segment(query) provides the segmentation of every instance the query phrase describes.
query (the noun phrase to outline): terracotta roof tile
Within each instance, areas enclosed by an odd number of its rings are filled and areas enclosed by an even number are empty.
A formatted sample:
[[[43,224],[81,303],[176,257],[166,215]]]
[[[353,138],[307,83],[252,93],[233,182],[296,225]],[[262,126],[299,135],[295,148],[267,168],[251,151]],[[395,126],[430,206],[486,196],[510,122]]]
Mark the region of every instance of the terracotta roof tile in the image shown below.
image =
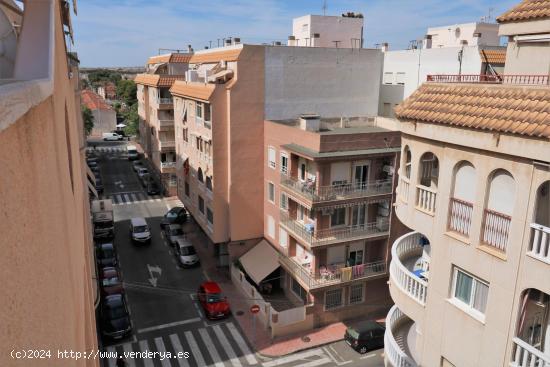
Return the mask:
[[[85,106],[92,110],[102,109],[103,110],[110,110],[113,108],[107,104],[103,98],[89,89],[84,89],[81,93],[81,103]]]
[[[174,95],[182,97],[188,97],[201,100],[208,101],[211,97],[215,89],[216,85],[214,84],[192,83],[188,83],[183,81],[178,81],[171,87],[170,92]]]
[[[550,18],[550,0],[523,0],[522,2],[506,12],[497,18],[497,22],[501,23],[532,20],[546,18]]]
[[[195,53],[191,58],[190,63],[209,63],[223,61],[237,61],[242,50],[242,47],[238,48],[234,48],[226,50],[215,51],[211,51],[203,53],[198,53],[200,54]]]
[[[395,109],[396,116],[401,120],[408,120],[439,124],[443,124],[466,127],[483,130],[500,131],[519,135],[550,138],[550,87],[540,86],[485,85],[465,84],[461,85],[451,84],[425,83],[407,99]]]
[[[191,53],[171,53],[169,54],[160,55],[154,56],[149,58],[147,63],[149,64],[168,63],[189,63],[190,60],[193,54]]]
[[[182,75],[172,75],[150,74],[138,74],[134,80],[136,84],[141,84],[154,87],[171,87],[173,83],[177,80],[183,80],[186,78]]]
[[[481,49],[480,48],[479,53],[482,59],[485,63],[496,64],[505,64],[506,56],[506,49],[502,48],[504,49]]]

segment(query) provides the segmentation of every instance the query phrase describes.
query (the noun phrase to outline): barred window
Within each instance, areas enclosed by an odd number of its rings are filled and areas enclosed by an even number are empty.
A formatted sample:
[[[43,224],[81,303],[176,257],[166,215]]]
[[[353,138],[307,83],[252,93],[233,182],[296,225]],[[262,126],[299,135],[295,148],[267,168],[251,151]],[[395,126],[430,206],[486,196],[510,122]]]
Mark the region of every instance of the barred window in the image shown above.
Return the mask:
[[[350,296],[349,303],[352,304],[361,303],[363,300],[363,284],[355,284],[350,286]]]
[[[328,310],[336,308],[342,306],[342,298],[343,290],[341,287],[340,289],[336,289],[327,291],[325,293],[325,310]]]

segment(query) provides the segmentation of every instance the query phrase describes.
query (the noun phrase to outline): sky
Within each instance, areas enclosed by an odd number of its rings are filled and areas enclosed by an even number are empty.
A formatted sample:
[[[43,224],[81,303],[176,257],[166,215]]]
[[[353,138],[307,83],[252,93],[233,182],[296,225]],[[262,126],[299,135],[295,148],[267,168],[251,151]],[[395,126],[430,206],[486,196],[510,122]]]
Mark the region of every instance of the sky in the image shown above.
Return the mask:
[[[240,37],[242,42],[256,44],[275,41],[285,42],[292,31],[292,18],[308,14],[323,14],[323,0],[124,0],[79,0],[78,5],[78,15],[73,17],[75,40],[74,51],[78,52],[82,67],[115,66],[143,66],[149,56],[157,55],[160,49],[185,49],[190,43],[196,51],[210,45],[216,46],[219,38]],[[339,15],[346,11],[361,12],[365,16],[364,47],[373,47],[378,44],[388,41],[392,50],[406,48],[411,40],[422,38],[428,27],[443,26],[476,21],[492,12],[493,18],[517,4],[518,0],[326,0],[326,15]]]

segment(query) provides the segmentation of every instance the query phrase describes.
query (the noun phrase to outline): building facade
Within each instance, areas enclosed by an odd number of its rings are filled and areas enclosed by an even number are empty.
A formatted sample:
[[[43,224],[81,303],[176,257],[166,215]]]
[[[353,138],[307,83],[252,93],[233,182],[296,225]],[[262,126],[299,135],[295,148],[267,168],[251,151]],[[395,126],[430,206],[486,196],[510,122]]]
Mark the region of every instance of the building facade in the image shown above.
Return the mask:
[[[88,89],[84,89],[81,94],[82,105],[90,109],[92,113],[94,121],[94,125],[90,135],[94,137],[101,137],[102,133],[116,131],[116,111],[109,105],[105,102],[104,98]]]
[[[431,44],[432,48],[460,47],[464,45],[469,46],[496,46],[500,45],[499,25],[497,23],[477,22],[471,23],[457,24],[445,26],[428,28],[424,42],[424,44]]]
[[[363,29],[364,23],[363,14],[348,12],[341,16],[311,15],[307,15],[293,19],[293,31],[291,36],[289,36],[287,46],[317,47],[352,48],[363,48]]]
[[[395,210],[398,217],[411,231],[393,242],[390,269],[390,293],[395,303],[386,318],[385,353],[387,365],[396,366],[541,366],[550,364],[550,283],[544,280],[550,276],[548,256],[550,165],[548,111],[550,100],[548,65],[543,74],[530,75],[544,61],[531,56],[545,47],[550,54],[550,43],[543,36],[549,33],[550,3],[527,0],[498,18],[504,33],[517,41],[509,43],[508,56],[513,55],[513,70],[522,76],[504,74],[498,81],[481,78],[465,82],[458,77],[446,77],[424,84],[396,110],[402,133],[402,150]],[[543,37],[522,50],[521,37],[525,29],[533,36]]]

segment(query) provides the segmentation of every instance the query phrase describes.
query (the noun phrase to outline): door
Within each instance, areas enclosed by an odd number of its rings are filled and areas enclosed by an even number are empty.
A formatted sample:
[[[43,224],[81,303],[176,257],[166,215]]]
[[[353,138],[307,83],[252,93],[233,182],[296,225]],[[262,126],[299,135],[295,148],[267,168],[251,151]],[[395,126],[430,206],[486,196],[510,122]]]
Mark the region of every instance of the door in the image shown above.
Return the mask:
[[[362,250],[353,250],[355,251],[350,251],[348,258],[349,260],[349,265],[352,266],[359,265],[363,264],[363,255],[364,251]]]
[[[352,220],[351,225],[354,226],[360,226],[366,224],[366,216],[367,204],[361,204],[352,207]]]
[[[368,171],[369,167],[368,164],[357,164],[359,165],[355,165],[354,174],[354,183],[356,188],[358,189],[362,189],[366,187],[368,180]]]

